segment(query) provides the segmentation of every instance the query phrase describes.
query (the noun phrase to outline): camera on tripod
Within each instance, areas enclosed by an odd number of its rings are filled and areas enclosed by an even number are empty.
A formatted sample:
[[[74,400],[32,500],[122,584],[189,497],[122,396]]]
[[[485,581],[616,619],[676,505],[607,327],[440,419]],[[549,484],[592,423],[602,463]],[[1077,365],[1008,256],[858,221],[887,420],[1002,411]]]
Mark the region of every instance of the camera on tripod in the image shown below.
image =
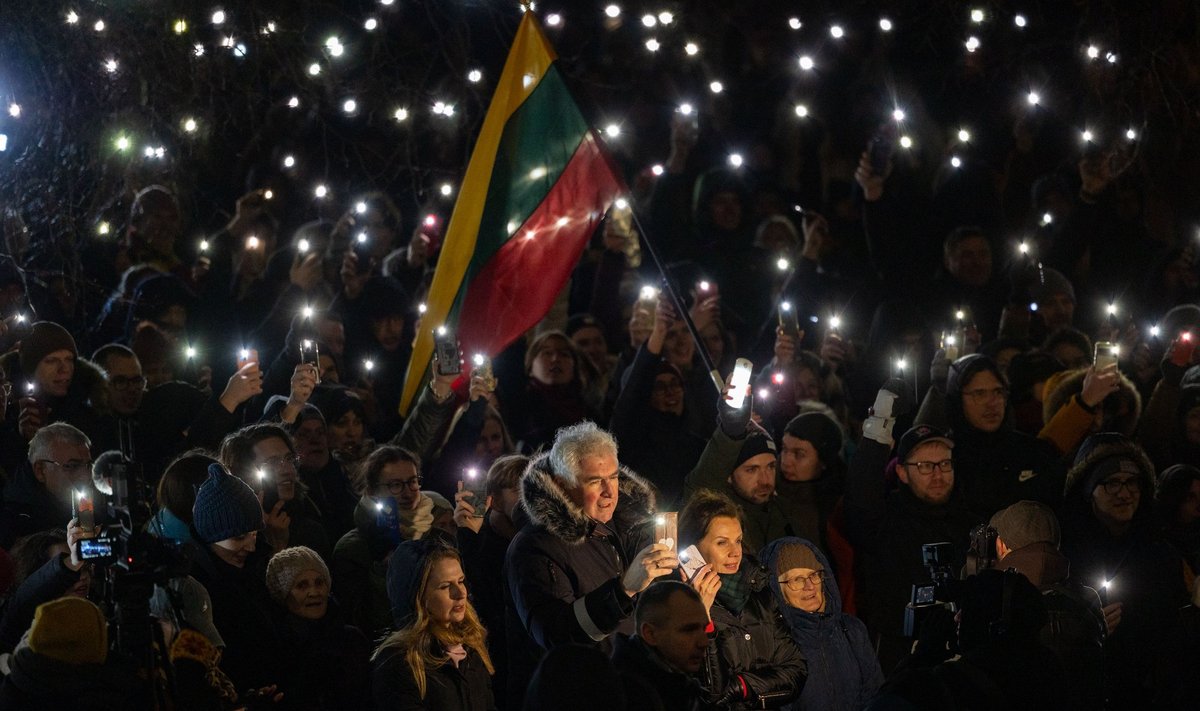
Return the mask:
[[[917,637],[924,621],[935,609],[942,608],[952,613],[957,611],[957,596],[953,584],[955,577],[952,570],[953,546],[948,542],[922,544],[922,561],[930,576],[930,582],[912,586],[910,602],[906,605],[904,623],[904,636],[911,638]]]

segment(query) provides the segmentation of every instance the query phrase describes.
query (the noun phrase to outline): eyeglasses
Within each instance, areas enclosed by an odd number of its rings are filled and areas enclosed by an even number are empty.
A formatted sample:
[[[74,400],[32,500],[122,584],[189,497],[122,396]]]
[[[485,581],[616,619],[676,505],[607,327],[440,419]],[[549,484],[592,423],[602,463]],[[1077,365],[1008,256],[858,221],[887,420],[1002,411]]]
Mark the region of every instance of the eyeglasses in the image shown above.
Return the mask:
[[[656,394],[664,394],[672,392],[682,392],[684,389],[682,383],[676,380],[672,380],[669,382],[657,382],[652,387],[652,392]]]
[[[74,474],[82,471],[90,474],[92,464],[92,460],[77,460],[73,459],[63,463],[48,459],[42,459],[38,462],[52,464],[56,466],[69,474]]]
[[[415,490],[420,490],[422,480],[420,476],[415,478],[404,480],[395,480],[387,482],[381,482],[381,486],[386,488],[390,493],[395,494],[401,493],[407,489]]]
[[[146,382],[146,377],[140,376],[130,377],[119,376],[110,378],[108,382],[114,389],[123,391],[143,388]]]
[[[976,403],[984,403],[996,398],[1005,399],[1009,396],[1009,390],[1004,387],[997,387],[995,388],[983,388],[966,391],[962,391],[964,395]]]
[[[289,466],[294,470],[298,470],[300,459],[299,455],[291,454],[269,458],[263,461],[260,466],[273,472],[276,472],[285,467]]]
[[[817,570],[808,576],[798,575],[789,579],[780,578],[778,582],[793,591],[800,591],[804,588],[806,583],[814,587],[821,585],[825,574],[825,570]]]
[[[920,474],[927,475],[932,474],[935,468],[945,473],[953,472],[953,463],[951,459],[946,459],[936,462],[929,461],[909,462],[904,462],[905,466],[910,467],[915,467]]]
[[[1127,489],[1132,494],[1140,493],[1140,482],[1136,477],[1121,480],[1113,479],[1104,481],[1101,485],[1107,494],[1111,496],[1116,496],[1120,494],[1123,489]]]

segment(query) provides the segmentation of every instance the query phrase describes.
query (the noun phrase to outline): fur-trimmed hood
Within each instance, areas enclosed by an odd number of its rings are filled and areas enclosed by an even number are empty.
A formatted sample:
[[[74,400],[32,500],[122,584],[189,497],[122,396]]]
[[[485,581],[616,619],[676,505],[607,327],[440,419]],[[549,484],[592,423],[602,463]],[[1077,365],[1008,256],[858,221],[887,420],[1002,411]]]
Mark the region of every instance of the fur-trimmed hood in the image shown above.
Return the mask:
[[[574,544],[584,542],[595,524],[567,494],[561,479],[551,471],[548,453],[542,453],[530,461],[520,481],[521,501],[533,524],[543,527],[551,534],[567,543]],[[654,516],[656,497],[652,485],[622,464],[619,468],[619,492],[611,527],[619,531],[624,531],[644,523]]]
[[[104,373],[98,365],[78,355],[75,359],[75,371],[64,402],[75,404],[85,402],[98,414],[103,415],[111,414],[107,381]],[[19,348],[0,356],[0,364],[9,379],[14,385],[14,391],[20,388],[23,396],[24,382],[29,378],[21,369],[19,357]]]
[[[1087,438],[1078,450],[1075,462],[1066,475],[1064,502],[1060,519],[1065,530],[1075,523],[1093,518],[1091,503],[1091,491],[1083,491],[1089,474],[1101,461],[1115,457],[1130,459],[1138,465],[1138,477],[1141,493],[1140,500],[1132,522],[1134,526],[1140,528],[1149,524],[1153,517],[1155,486],[1155,469],[1146,453],[1133,441],[1117,433],[1098,433]]]
[[[1087,369],[1078,369],[1055,374],[1047,380],[1044,387],[1043,418],[1044,422],[1049,422],[1060,409],[1066,406],[1072,397],[1082,392]],[[1127,436],[1133,436],[1141,413],[1142,404],[1141,397],[1136,387],[1124,374],[1119,373],[1120,386],[1115,395],[1129,406],[1125,415],[1110,419],[1106,416],[1106,430],[1119,432]],[[1111,412],[1110,400],[1107,399],[1100,405]]]

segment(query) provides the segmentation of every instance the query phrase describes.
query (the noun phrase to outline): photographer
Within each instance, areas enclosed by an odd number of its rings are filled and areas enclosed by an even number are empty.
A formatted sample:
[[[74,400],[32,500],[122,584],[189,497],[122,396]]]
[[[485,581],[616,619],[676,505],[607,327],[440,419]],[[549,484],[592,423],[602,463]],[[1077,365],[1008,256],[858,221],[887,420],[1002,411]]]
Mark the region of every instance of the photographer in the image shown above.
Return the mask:
[[[845,496],[846,529],[857,555],[861,556],[866,595],[861,610],[878,647],[881,666],[886,674],[908,653],[909,641],[902,635],[905,611],[913,586],[927,584],[930,576],[921,558],[923,544],[949,541],[952,554],[946,564],[956,570],[964,563],[969,530],[978,522],[956,490],[952,454],[953,441],[942,432],[923,425],[907,431],[898,444],[895,473],[900,483],[889,492],[887,477],[895,417],[905,414],[912,403],[902,398],[909,388],[899,379],[891,379],[880,389],[870,416],[864,421],[862,440],[851,461]]]
[[[43,603],[67,596],[87,598],[93,574],[92,567],[79,557],[78,542],[81,538],[94,535],[94,531],[85,531],[76,519],[72,519],[68,525],[66,545],[68,551],[55,553],[35,571],[22,581],[7,601],[0,625],[0,652],[6,652],[14,649],[34,618],[35,610]]]

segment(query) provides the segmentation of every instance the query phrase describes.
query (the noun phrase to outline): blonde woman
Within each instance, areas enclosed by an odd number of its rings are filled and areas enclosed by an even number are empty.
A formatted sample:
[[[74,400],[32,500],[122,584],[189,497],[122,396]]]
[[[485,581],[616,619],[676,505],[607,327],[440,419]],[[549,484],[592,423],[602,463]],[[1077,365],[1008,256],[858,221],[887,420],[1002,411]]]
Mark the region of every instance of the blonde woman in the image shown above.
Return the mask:
[[[466,580],[458,552],[436,538],[428,541],[408,541],[400,544],[390,558],[387,587],[394,620],[399,630],[386,638],[373,655],[372,691],[376,711],[492,711],[496,708],[491,687],[491,678],[494,668],[486,647],[486,632],[467,596]]]

